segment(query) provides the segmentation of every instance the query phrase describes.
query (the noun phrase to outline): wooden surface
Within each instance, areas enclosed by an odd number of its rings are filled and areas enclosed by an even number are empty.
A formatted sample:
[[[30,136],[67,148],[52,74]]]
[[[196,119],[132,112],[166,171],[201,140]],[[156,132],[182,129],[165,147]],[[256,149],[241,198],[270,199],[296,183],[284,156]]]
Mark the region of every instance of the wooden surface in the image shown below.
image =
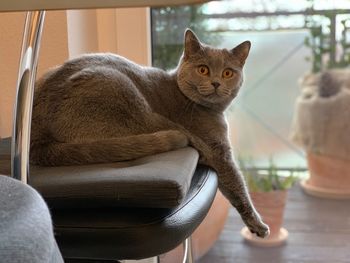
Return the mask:
[[[160,6],[169,6],[178,5],[193,4],[205,2],[205,0],[0,0],[0,12],[20,11],[37,10],[51,10],[74,9],[87,9],[96,8],[131,7],[145,7],[149,6],[153,7]]]
[[[303,193],[299,185],[290,190],[286,208],[284,227],[289,231],[289,237],[285,245],[277,248],[261,248],[252,246],[244,242],[239,232],[244,225],[235,209],[231,209],[225,228],[218,241],[208,254],[196,263],[302,263],[350,263],[350,201],[342,201],[322,199],[309,196]]]

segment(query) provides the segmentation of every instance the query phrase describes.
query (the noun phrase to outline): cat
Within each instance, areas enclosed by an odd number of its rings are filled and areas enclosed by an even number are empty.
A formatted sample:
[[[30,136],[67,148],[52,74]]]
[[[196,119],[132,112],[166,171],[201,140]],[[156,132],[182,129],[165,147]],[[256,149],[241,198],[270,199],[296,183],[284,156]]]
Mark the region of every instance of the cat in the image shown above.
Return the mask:
[[[263,222],[251,202],[244,180],[235,163],[228,138],[228,128],[224,112],[236,96],[243,80],[242,71],[251,46],[250,42],[246,41],[232,49],[217,49],[202,43],[191,30],[187,29],[185,33],[184,50],[176,69],[169,72],[156,68],[140,66],[120,56],[112,54],[89,54],[70,60],[50,71],[37,81],[34,98],[30,150],[30,159],[32,164],[48,166],[73,165],[123,161],[176,149],[190,145],[197,149],[200,155],[200,162],[213,168],[218,174],[219,189],[237,210],[252,233],[256,233],[260,237],[266,237],[269,233],[269,228]]]

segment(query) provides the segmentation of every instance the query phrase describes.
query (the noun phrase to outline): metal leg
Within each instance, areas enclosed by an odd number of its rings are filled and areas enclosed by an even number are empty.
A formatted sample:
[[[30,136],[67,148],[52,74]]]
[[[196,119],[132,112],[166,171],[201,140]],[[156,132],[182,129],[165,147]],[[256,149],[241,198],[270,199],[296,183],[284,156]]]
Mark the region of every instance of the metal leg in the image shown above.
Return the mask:
[[[160,261],[159,256],[155,256],[157,257],[148,258],[139,260],[121,260],[121,263],[159,263]]]
[[[184,255],[182,263],[194,263],[193,254],[192,252],[191,237],[188,237],[187,239],[183,241],[183,247]],[[160,263],[161,261],[159,256],[155,257],[141,260],[122,260],[121,263],[137,263],[135,262],[144,263]]]
[[[194,262],[193,257],[192,246],[191,241],[191,237],[188,237],[183,243],[184,250],[184,254],[183,263],[192,263]]]
[[[17,87],[17,93],[14,110],[14,118],[12,138],[11,171],[13,177],[20,180],[26,184],[29,173],[29,152],[30,138],[31,116],[34,90],[34,86],[36,75],[38,56],[40,45],[41,37],[45,14],[45,11],[34,11],[27,13],[23,38]]]

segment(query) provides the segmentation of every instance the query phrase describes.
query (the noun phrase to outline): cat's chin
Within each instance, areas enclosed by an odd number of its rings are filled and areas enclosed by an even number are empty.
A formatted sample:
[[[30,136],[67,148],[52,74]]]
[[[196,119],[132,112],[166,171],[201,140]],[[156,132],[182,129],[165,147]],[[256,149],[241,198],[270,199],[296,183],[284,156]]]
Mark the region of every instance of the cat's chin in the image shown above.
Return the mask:
[[[220,106],[218,105],[226,104],[226,99],[217,95],[218,94],[213,94],[211,95],[202,97],[201,100],[200,104],[204,104],[209,107]]]
[[[229,98],[228,94],[225,93],[225,94],[218,92],[218,90],[215,91],[215,90],[208,92],[210,91],[204,92],[199,91],[201,90],[197,90],[199,103],[200,102],[214,104],[218,104],[226,102]]]
[[[214,88],[203,87],[199,87],[195,90],[197,90],[199,94],[205,97],[208,96],[212,95],[216,93]]]
[[[198,92],[197,94],[190,96],[186,96],[187,98],[191,100],[197,104],[208,108],[217,110],[221,110],[225,109],[227,104],[229,104],[230,103],[226,100],[229,98],[225,97],[222,97],[215,93],[208,95],[202,95]]]
[[[182,93],[190,100],[199,105],[215,110],[220,110],[220,111],[225,109],[232,99],[227,96],[227,94],[222,94],[218,93],[214,90],[213,92],[209,92],[209,90],[206,92],[201,91],[195,86],[189,86],[183,87],[179,86]]]

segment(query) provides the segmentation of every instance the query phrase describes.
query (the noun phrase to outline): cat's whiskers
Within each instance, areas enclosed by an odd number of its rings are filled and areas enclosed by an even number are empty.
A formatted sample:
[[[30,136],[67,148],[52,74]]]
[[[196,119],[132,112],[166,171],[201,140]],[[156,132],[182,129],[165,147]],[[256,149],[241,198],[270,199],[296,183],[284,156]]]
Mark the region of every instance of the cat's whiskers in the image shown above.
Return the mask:
[[[230,89],[226,88],[222,87],[224,88],[218,88],[216,91],[217,95],[221,97],[229,97],[231,94],[232,93]]]
[[[200,85],[198,85],[197,89],[200,94],[205,96],[210,95],[214,93],[215,93],[215,88],[213,87],[209,84],[210,85],[202,84]]]
[[[184,80],[184,81],[188,86],[192,88],[196,88],[196,87],[193,83],[188,80]]]

